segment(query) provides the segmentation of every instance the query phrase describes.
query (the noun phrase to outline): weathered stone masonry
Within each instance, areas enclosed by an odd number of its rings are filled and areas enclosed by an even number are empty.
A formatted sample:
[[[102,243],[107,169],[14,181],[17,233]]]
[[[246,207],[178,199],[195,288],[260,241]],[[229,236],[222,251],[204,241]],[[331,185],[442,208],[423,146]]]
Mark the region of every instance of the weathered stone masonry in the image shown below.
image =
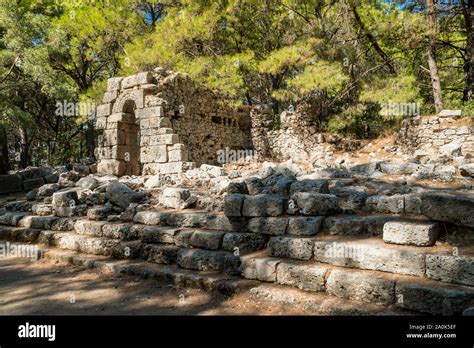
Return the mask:
[[[447,150],[458,148],[461,155],[474,157],[474,118],[468,118],[458,119],[449,117],[429,116],[431,117],[419,117],[407,119],[403,121],[401,129],[397,135],[397,142],[403,146],[405,150],[420,156],[441,155]]]
[[[145,72],[124,78],[120,77],[110,79],[102,104],[97,110],[97,128],[103,130],[97,149],[98,172],[117,175],[150,175],[179,173],[203,164],[216,164],[220,150],[255,150],[260,158],[283,158],[316,163],[331,161],[334,146],[349,151],[356,149],[359,142],[341,141],[332,135],[320,133],[306,113],[297,112],[285,112],[280,115],[280,128],[274,129],[273,112],[263,106],[231,108],[232,102],[219,94],[196,84],[190,77],[158,68],[153,72]],[[434,116],[430,117],[419,117],[405,120],[396,138],[405,151],[427,159],[448,152],[457,156],[474,156],[474,121],[467,119],[458,120]]]
[[[146,72],[124,78],[120,77],[109,79],[107,91],[104,96],[103,103],[97,109],[97,129],[103,130],[96,152],[99,173],[119,175],[147,175],[180,173],[197,165],[216,162],[218,151],[227,147],[231,149],[252,149],[249,130],[250,124],[249,109],[244,107],[233,109],[225,103],[225,99],[208,89],[198,86],[187,76],[157,68],[153,73]]]

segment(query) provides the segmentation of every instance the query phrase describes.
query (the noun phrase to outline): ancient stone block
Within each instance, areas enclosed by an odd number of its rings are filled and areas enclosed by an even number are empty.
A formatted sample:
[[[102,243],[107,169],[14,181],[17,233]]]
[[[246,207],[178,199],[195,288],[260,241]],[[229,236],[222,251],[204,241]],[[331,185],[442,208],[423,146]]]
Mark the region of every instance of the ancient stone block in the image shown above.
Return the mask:
[[[118,91],[116,90],[112,90],[114,91],[109,91],[105,92],[103,98],[102,102],[105,104],[114,102],[117,99],[118,95]]]
[[[8,212],[0,216],[0,224],[5,225],[13,226],[17,226],[19,221],[25,216],[28,215],[26,212]]]
[[[277,267],[277,283],[290,286],[297,287],[302,290],[313,291],[325,291],[325,276],[328,269],[326,266],[306,264],[307,263],[287,262],[280,262]]]
[[[290,195],[293,195],[294,193],[301,192],[322,193],[327,194],[329,193],[328,180],[322,179],[305,179],[303,180],[299,180],[292,183],[290,187]]]
[[[164,134],[160,135],[157,135],[156,138],[156,145],[173,145],[179,143],[179,136],[176,134]],[[155,143],[152,139],[151,141],[151,145],[154,145]]]
[[[301,260],[309,260],[312,256],[314,241],[308,238],[286,237],[279,236],[277,237],[271,237],[268,246],[268,253],[270,256],[277,257],[294,259]]]
[[[372,272],[357,271],[351,270],[341,270],[335,269],[331,271],[327,280],[326,287],[328,294],[344,298],[371,303],[375,303],[385,305],[389,305],[395,302],[395,282],[387,277],[377,275]]]
[[[123,77],[115,77],[107,80],[107,90],[110,91],[117,91],[121,89],[121,82],[123,79]]]
[[[368,197],[366,201],[366,209],[369,211],[373,211],[383,213],[388,213],[399,214],[404,212],[404,196],[402,195],[396,194],[392,196],[379,195],[373,196]]]
[[[383,240],[387,243],[407,245],[426,246],[434,245],[438,237],[439,231],[439,226],[437,223],[425,222],[408,222],[396,221],[394,222],[388,222],[384,225],[383,232]]]
[[[187,151],[184,145],[185,144],[175,144],[171,146],[168,146],[168,158],[169,162],[173,162],[186,161],[188,160],[188,156]]]
[[[108,103],[106,104],[102,104],[98,106],[97,105],[96,113],[96,117],[103,117],[111,115],[112,111],[112,104]]]
[[[126,164],[124,161],[109,159],[111,160],[101,160],[98,165],[97,171],[100,173],[109,174],[117,176],[121,176],[125,174],[126,170]]]
[[[168,117],[152,117],[150,118],[149,119],[149,127],[154,129],[161,128],[172,128],[172,125]]]
[[[244,200],[246,196],[241,194],[229,194],[225,196],[224,201],[224,214],[229,217],[238,217],[242,216],[242,209]]]
[[[107,127],[107,117],[103,116],[104,117],[97,117],[96,120],[96,129],[100,130],[101,129],[106,129]]]
[[[105,146],[126,145],[126,133],[121,130],[113,129],[111,130],[104,130],[104,131],[99,140],[100,146]]]
[[[221,247],[225,232],[210,231],[200,230],[196,230],[191,236],[189,241],[190,245],[194,247],[212,250],[216,250]]]
[[[249,220],[248,228],[251,232],[272,235],[284,235],[288,224],[288,218],[268,217],[257,217]]]
[[[421,212],[421,205],[422,201],[419,194],[408,194],[404,195],[404,212],[407,213],[416,214],[420,214]]]
[[[146,175],[169,174],[173,174],[182,173],[182,172],[193,168],[194,163],[190,162],[171,162],[167,163],[146,163],[143,168],[143,174]]]
[[[328,194],[321,194],[315,193],[301,192],[295,194],[291,196],[291,200],[288,206],[294,205],[298,207],[303,215],[326,215],[337,214],[343,211],[342,210],[339,204],[339,200],[336,196]]]
[[[422,214],[423,214],[431,219],[439,221],[448,222],[461,226],[474,227],[474,195],[466,193],[456,192],[457,193],[437,192],[428,192],[421,195],[422,200],[421,209]]]
[[[135,118],[133,114],[123,113],[116,113],[109,116],[108,115],[107,122],[110,123],[115,123],[119,122],[128,123],[135,123]]]
[[[474,164],[465,164],[460,167],[461,175],[464,176],[474,178]]]
[[[138,118],[143,119],[153,118],[157,117],[159,118],[164,117],[163,107],[161,106],[155,106],[153,107],[148,107],[141,109],[137,109],[136,112]]]
[[[119,182],[111,182],[107,185],[106,192],[106,196],[109,201],[118,206],[124,209],[128,207],[132,203],[139,203],[145,196],[143,192],[136,192],[132,190],[124,184]]]
[[[275,282],[277,277],[277,265],[279,264],[280,260],[269,258],[260,258],[242,257],[242,263],[240,267],[242,276],[247,279],[256,279],[262,281]]]
[[[401,308],[412,310],[435,315],[448,315],[459,314],[474,303],[474,293],[471,288],[467,287],[434,285],[433,283],[424,284],[407,281],[398,281],[395,287],[396,305]]]
[[[318,216],[316,217],[290,217],[288,221],[287,233],[291,235],[310,236],[314,235],[318,233],[322,224],[323,218]]]
[[[337,186],[330,189],[330,193],[334,195],[340,199],[340,204],[343,209],[359,210],[363,208],[367,195],[366,188],[362,187],[354,187],[350,186],[346,187],[342,186]]]
[[[252,233],[226,233],[223,240],[222,247],[223,250],[240,253],[243,252],[250,252],[260,250],[264,248],[267,239],[264,235]]]
[[[166,187],[163,191],[159,198],[160,204],[168,207],[176,209],[180,208],[185,201],[190,197],[190,191],[186,189],[170,187]]]
[[[158,211],[140,211],[135,214],[133,221],[135,221],[133,222],[149,225],[159,225],[162,218],[162,213]]]
[[[124,89],[132,88],[139,85],[143,84],[147,84],[153,82],[153,75],[149,72],[142,72],[135,75],[129,76],[124,78],[122,81],[121,87]]]
[[[53,197],[52,202],[54,214],[57,216],[66,217],[71,217],[74,213],[75,208],[78,201],[78,198],[76,190],[69,190],[65,191],[55,192],[52,197]]]
[[[424,276],[425,270],[425,254],[421,251],[396,249],[370,244],[372,243],[357,242],[314,241],[314,260],[339,266],[350,267],[372,270],[376,270],[394,273],[420,276]]]
[[[142,229],[141,236],[141,240],[146,243],[157,243],[174,244],[176,235],[180,230],[179,228],[169,227],[147,226]]]
[[[168,160],[168,153],[166,145],[158,145],[154,146],[150,146],[142,147],[141,150],[140,159],[142,163],[166,163]]]
[[[401,163],[379,162],[378,165],[378,169],[382,172],[391,175],[410,175],[420,170],[420,165],[411,162]]]
[[[284,211],[284,201],[283,197],[264,194],[253,196],[246,195],[243,206],[243,215],[248,217],[271,216],[275,216],[282,215]]]
[[[426,276],[431,279],[446,282],[461,284],[470,286],[474,286],[474,257],[470,256],[439,255],[432,255],[428,254],[426,257]]]
[[[74,225],[74,229],[76,233],[80,234],[85,235],[100,237],[102,236],[102,228],[106,223],[102,221],[77,220]]]
[[[220,271],[224,270],[225,266],[226,259],[229,254],[223,251],[214,251],[198,249],[180,249],[178,252],[177,263],[181,268],[203,271]]]
[[[144,248],[145,259],[151,262],[162,264],[173,264],[177,262],[178,253],[180,249],[178,247],[149,244]]]
[[[89,208],[87,211],[87,217],[88,219],[98,221],[107,219],[107,217],[113,213],[112,207],[110,205],[108,206],[100,206]]]

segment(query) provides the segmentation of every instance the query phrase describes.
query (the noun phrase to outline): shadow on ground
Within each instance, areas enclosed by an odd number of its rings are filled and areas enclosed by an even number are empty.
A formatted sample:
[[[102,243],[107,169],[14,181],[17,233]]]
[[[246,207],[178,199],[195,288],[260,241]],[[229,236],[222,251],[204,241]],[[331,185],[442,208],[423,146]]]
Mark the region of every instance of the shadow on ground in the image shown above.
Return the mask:
[[[159,282],[126,275],[107,274],[80,267],[62,264],[53,264],[46,261],[33,262],[28,259],[0,259],[0,315],[160,315],[223,315],[240,314],[244,315],[261,314],[283,314],[283,308],[269,308],[262,311],[261,304],[255,303],[246,296],[230,298],[217,293],[209,293],[196,289],[180,289]]]

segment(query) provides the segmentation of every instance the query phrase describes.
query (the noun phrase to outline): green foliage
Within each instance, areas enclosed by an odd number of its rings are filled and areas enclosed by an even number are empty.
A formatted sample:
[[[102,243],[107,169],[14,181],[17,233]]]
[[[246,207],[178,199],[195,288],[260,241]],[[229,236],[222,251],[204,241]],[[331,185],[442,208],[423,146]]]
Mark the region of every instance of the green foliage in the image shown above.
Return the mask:
[[[330,119],[327,126],[327,131],[339,134],[346,137],[360,139],[368,139],[375,138],[380,135],[385,131],[393,127],[398,124],[398,120],[387,120],[379,116],[380,106],[376,103],[368,103],[364,104],[360,104],[347,108],[342,112],[336,116]]]
[[[70,117],[57,117],[54,106],[61,101],[100,105],[107,78],[118,75],[128,75],[160,66],[185,73],[212,89],[218,90],[230,96],[235,104],[271,104],[276,116],[290,105],[314,105],[309,111],[319,127],[351,137],[374,137],[398,123],[403,116],[387,112],[386,103],[418,103],[425,114],[434,112],[433,93],[427,59],[428,36],[437,33],[437,60],[446,108],[460,108],[467,115],[474,115],[474,104],[462,100],[466,81],[464,67],[467,60],[465,18],[459,6],[453,6],[438,16],[438,28],[430,26],[423,3],[411,8],[401,8],[388,1],[280,0],[191,0],[169,1],[103,0],[1,0],[0,8],[0,122],[7,127],[11,146],[16,151],[20,148],[33,150],[55,163],[87,155],[85,137],[88,115],[81,114]]]

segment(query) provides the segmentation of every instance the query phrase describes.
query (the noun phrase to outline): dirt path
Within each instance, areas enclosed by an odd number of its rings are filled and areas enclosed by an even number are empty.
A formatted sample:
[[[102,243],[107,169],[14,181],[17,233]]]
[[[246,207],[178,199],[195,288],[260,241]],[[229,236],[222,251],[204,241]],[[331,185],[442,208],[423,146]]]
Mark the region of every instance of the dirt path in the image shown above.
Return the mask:
[[[258,315],[298,314],[287,308],[273,306],[267,303],[263,304],[249,299],[248,294],[235,295],[229,298],[217,293],[209,293],[193,289],[180,289],[152,280],[147,280],[126,275],[121,276],[101,273],[90,269],[59,263],[54,264],[48,261],[32,262],[28,259],[2,258],[0,262],[0,315],[123,315],[127,314],[136,315]]]

